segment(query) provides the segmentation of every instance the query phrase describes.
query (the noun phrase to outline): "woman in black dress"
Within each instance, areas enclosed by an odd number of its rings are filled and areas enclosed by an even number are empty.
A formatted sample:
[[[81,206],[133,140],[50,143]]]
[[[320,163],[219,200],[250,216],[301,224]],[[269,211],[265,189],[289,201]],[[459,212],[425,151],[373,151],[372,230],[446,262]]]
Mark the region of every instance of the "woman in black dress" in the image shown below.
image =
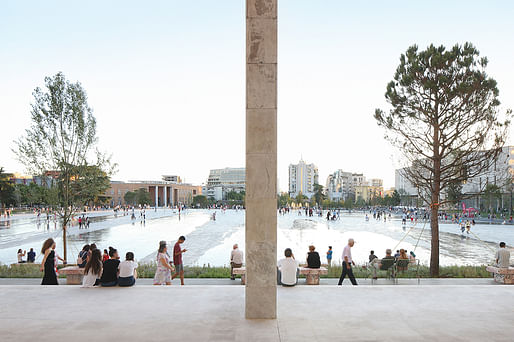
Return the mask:
[[[55,242],[51,237],[44,242],[41,252],[44,256],[42,262],[40,270],[43,271],[44,269],[44,276],[42,281],[42,285],[58,285],[57,276],[55,270]]]

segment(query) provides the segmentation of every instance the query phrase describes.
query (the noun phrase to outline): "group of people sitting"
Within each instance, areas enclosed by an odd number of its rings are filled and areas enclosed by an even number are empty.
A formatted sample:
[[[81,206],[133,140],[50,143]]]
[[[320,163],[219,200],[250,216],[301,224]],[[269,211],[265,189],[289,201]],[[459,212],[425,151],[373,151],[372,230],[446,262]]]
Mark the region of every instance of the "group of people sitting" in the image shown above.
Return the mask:
[[[278,261],[277,268],[277,284],[284,286],[295,286],[298,281],[299,269],[300,263],[295,258],[291,248],[286,248],[284,252],[285,258]],[[311,268],[318,269],[321,267],[321,262],[319,254],[315,249],[316,246],[310,245],[306,260],[307,268]]]
[[[392,270],[391,276],[394,277],[395,275],[394,271],[396,270],[402,272],[407,270],[410,263],[416,263],[416,256],[412,250],[408,256],[407,254],[407,250],[403,249],[397,250],[395,255],[393,257],[391,249],[386,249],[385,253],[386,255],[381,260],[375,255],[373,250],[370,251],[369,260],[369,264],[373,271],[373,279],[377,279],[377,274],[375,273],[379,270],[383,270],[385,271]],[[396,265],[396,268],[392,267]]]
[[[134,261],[134,252],[127,252],[125,260],[121,261],[117,250],[109,246],[108,257],[103,257],[101,250],[97,248],[95,244],[90,245],[85,245],[79,255],[77,262],[78,267],[84,269],[84,274],[82,286],[87,287],[101,286],[106,287],[118,286],[125,287],[133,286],[136,283],[138,263]]]

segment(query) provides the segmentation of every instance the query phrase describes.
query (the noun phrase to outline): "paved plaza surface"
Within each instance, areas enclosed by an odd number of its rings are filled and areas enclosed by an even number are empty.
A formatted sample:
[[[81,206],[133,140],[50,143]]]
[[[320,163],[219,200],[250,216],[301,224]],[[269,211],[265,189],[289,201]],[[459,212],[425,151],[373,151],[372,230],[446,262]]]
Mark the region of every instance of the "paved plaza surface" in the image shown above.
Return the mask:
[[[500,284],[494,282],[493,278],[423,278],[419,280],[419,285],[490,285],[495,286]],[[185,278],[185,285],[227,285],[242,286],[239,277],[234,280],[227,278]],[[418,279],[414,278],[399,278],[396,283],[391,279],[381,278],[373,281],[369,278],[357,278],[358,285],[418,285]],[[0,278],[0,285],[41,285],[41,279],[39,278]],[[320,278],[320,285],[337,285],[339,278]],[[136,280],[138,285],[153,285],[153,279],[149,278],[141,278]],[[66,278],[58,278],[60,285],[66,285]],[[304,277],[298,280],[298,285],[306,285]],[[174,285],[179,284],[179,278],[173,281]],[[347,277],[344,283],[350,283]]]
[[[244,286],[209,285],[157,287],[141,284],[132,288],[99,288],[85,289],[78,286],[53,286],[5,285],[0,287],[0,336],[2,341],[241,341],[438,341],[511,341],[514,334],[514,286],[469,285],[373,286],[299,286],[292,288],[278,287],[278,320],[244,320]]]

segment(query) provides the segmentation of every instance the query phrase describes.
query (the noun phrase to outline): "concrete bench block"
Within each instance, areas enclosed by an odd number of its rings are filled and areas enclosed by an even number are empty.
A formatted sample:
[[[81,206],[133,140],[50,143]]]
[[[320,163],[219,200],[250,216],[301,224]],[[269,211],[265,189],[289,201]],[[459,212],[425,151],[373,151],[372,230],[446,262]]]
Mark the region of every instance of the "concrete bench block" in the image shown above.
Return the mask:
[[[514,284],[514,267],[505,268],[501,268],[493,266],[488,266],[487,265],[486,270],[492,273],[493,273],[495,282],[497,282],[503,284]]]
[[[78,285],[82,284],[84,269],[77,266],[68,266],[61,269],[59,269],[59,273],[65,275],[66,275],[66,284],[69,285]]]
[[[301,267],[299,273],[306,276],[306,284],[309,285],[319,285],[320,279],[320,275],[324,275],[328,274],[328,270],[324,267],[322,267],[318,269],[316,269]]]
[[[238,268],[234,268],[233,270],[233,274],[237,275],[241,275],[241,284],[244,285],[245,285],[246,281],[246,271],[245,267],[242,267]]]

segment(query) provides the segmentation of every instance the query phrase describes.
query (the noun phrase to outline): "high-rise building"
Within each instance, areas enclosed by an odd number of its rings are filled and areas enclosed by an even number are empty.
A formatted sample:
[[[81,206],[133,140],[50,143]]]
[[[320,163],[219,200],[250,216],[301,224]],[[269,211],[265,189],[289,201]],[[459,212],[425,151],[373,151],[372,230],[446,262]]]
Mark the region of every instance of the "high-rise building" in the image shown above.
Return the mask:
[[[209,175],[206,185],[203,190],[203,194],[210,198],[218,201],[222,200],[226,200],[227,193],[231,192],[235,192],[239,193],[245,190],[245,176],[246,178],[245,168],[226,168],[222,169],[211,169]]]
[[[318,171],[317,167],[313,164],[307,164],[301,159],[298,164],[289,164],[289,195],[293,198],[297,197],[300,192],[306,196],[310,199],[314,193],[314,184],[318,184]]]

